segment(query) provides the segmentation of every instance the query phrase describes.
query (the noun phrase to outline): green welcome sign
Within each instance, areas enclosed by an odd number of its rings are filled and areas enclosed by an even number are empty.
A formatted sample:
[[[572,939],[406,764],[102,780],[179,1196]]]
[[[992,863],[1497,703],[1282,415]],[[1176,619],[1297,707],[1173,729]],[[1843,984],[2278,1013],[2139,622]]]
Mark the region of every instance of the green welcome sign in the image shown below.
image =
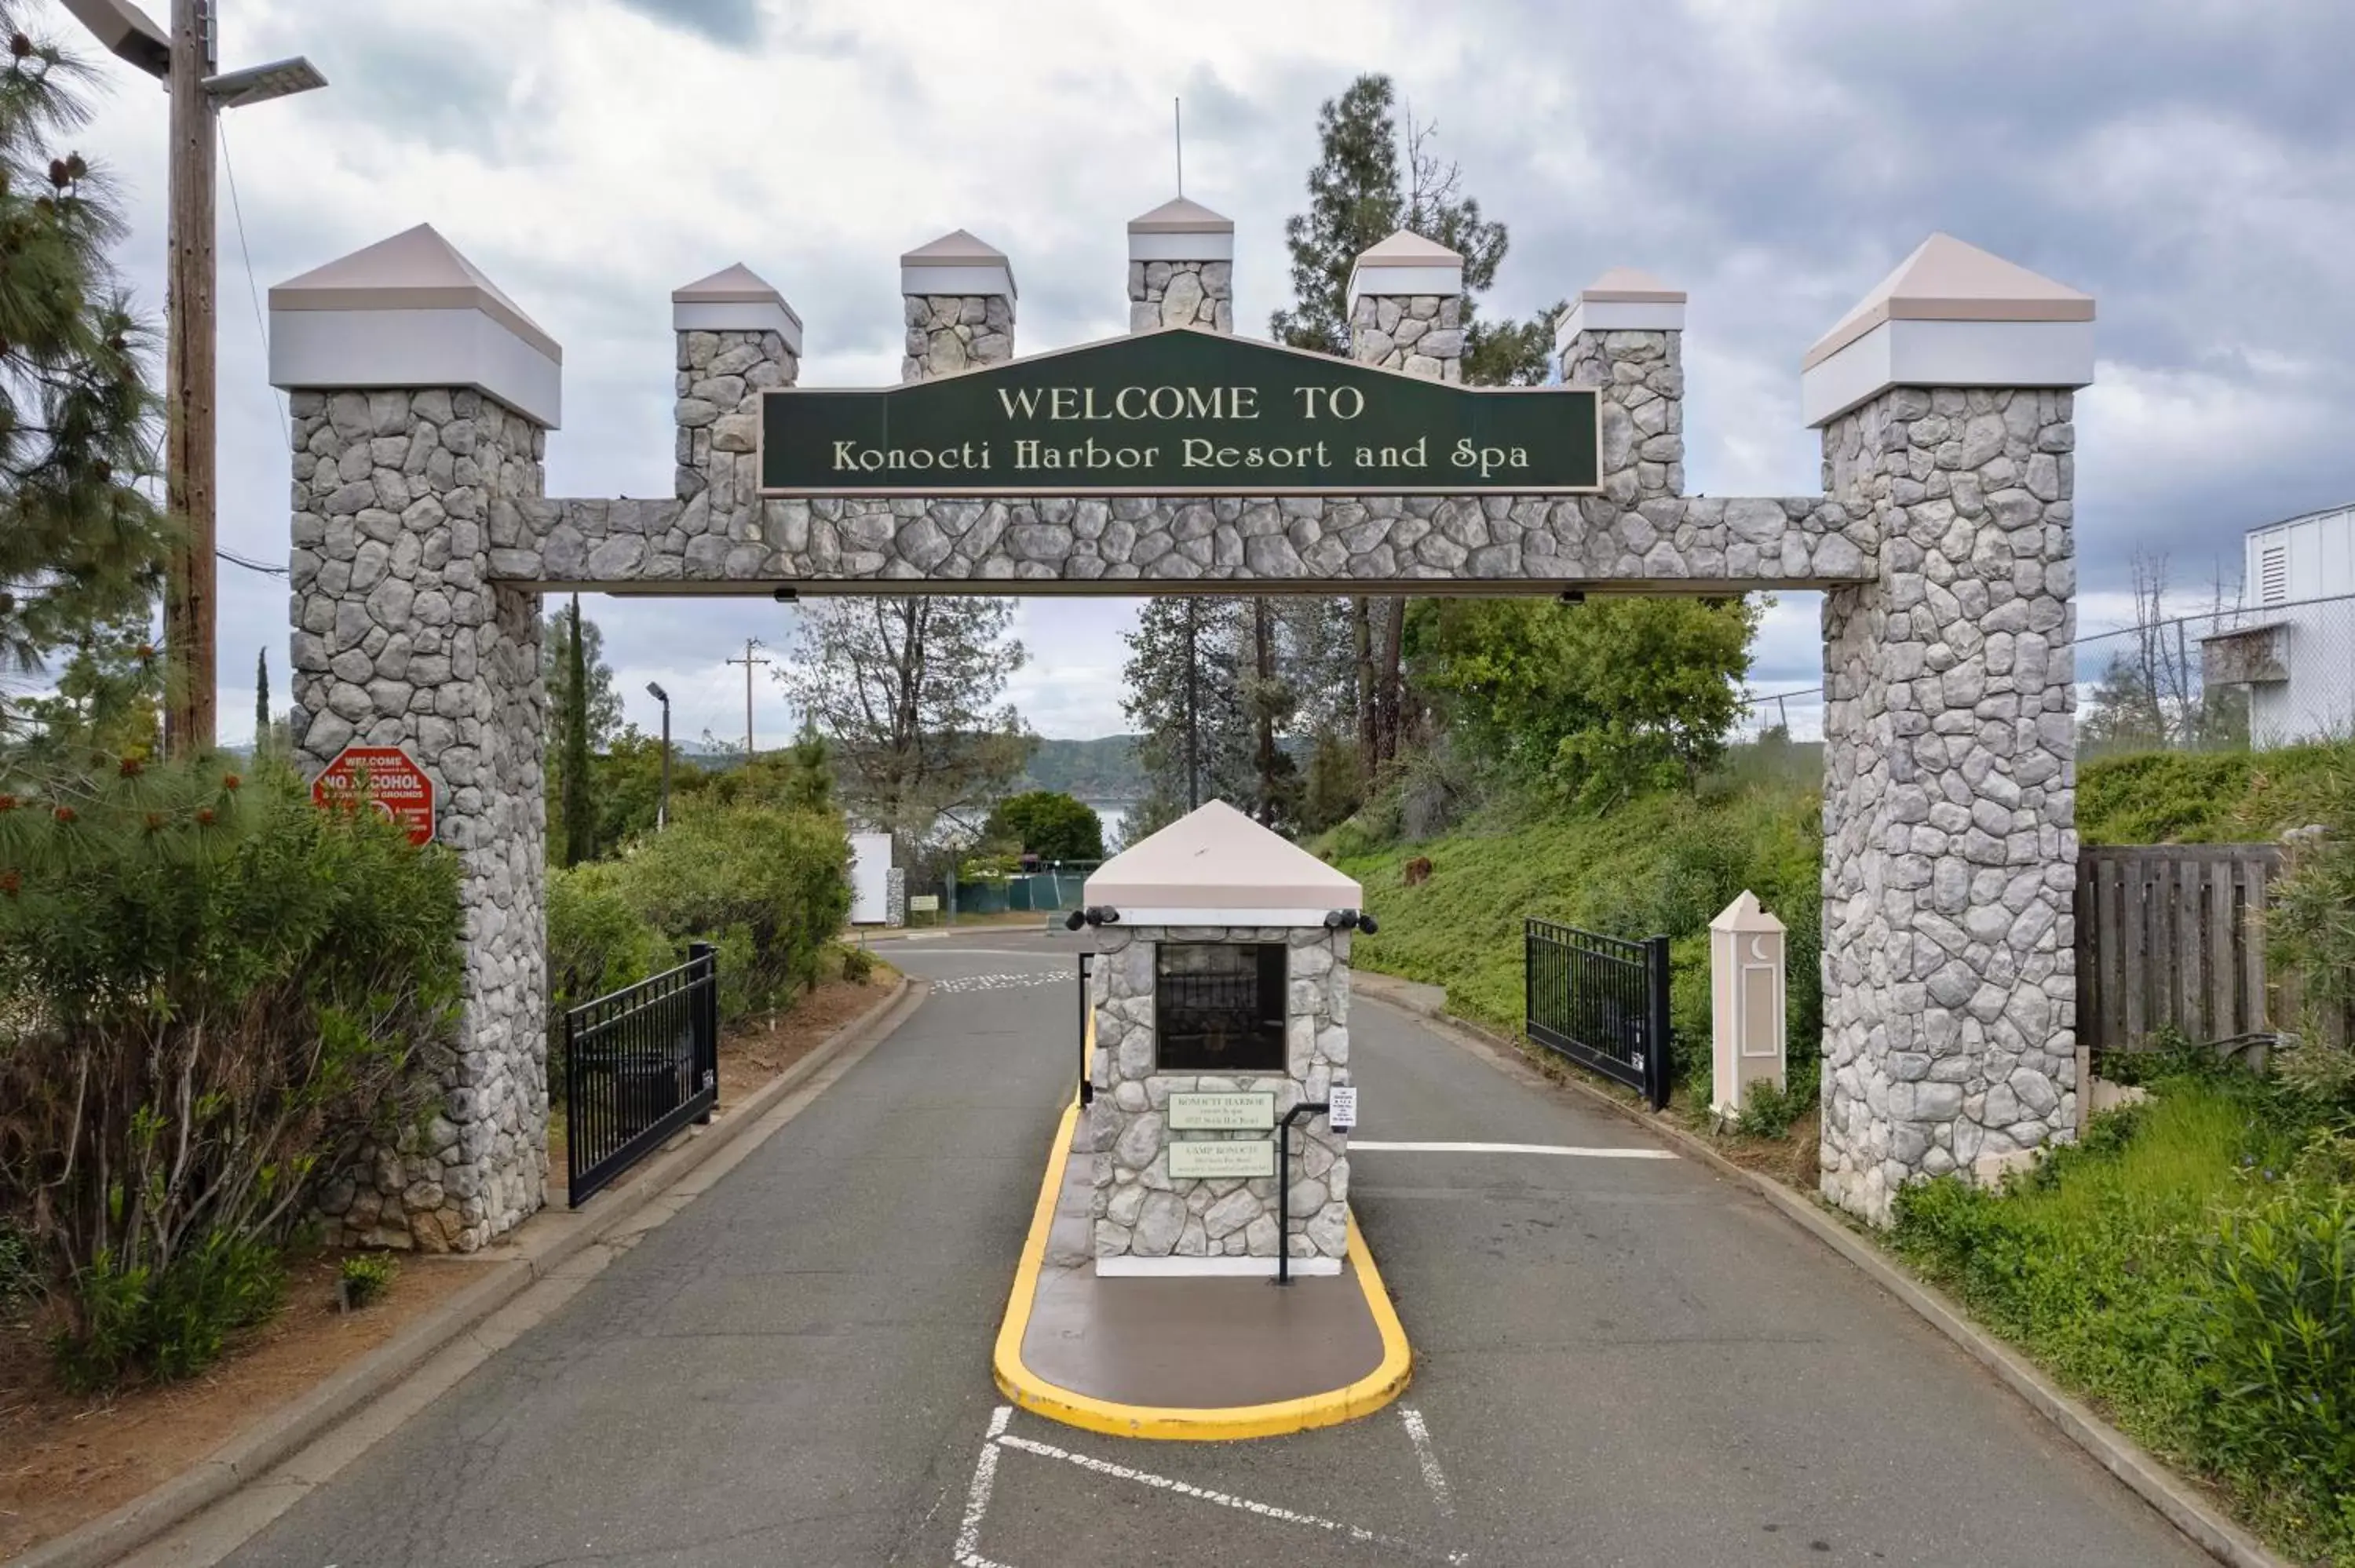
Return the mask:
[[[1258,342],[1179,327],[1020,360],[940,380],[880,390],[778,389],[763,396],[759,470],[763,494],[786,496],[1028,495],[1575,493],[1599,486],[1597,396],[1592,388],[1464,388]]]

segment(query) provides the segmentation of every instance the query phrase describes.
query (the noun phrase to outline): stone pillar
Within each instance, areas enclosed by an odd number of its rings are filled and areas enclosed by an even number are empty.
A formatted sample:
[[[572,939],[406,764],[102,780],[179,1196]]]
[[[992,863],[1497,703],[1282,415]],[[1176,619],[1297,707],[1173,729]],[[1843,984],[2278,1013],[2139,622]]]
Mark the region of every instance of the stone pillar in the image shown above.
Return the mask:
[[[1802,401],[1822,436],[1827,498],[1853,515],[1870,514],[1881,542],[1875,581],[1827,591],[1822,1191],[1843,1209],[1882,1224],[1902,1181],[1958,1170],[1988,1180],[2043,1145],[2073,1137],[2076,1116],[2074,926],[2073,390],[2093,380],[2093,300],[1941,235],[1932,238],[1807,355]]]
[[[404,746],[436,785],[436,837],[461,858],[465,944],[461,1010],[453,1050],[435,1063],[442,1100],[429,1123],[329,1183],[321,1202],[334,1241],[471,1251],[517,1224],[545,1201],[548,1103],[542,882],[545,831],[538,596],[490,583],[491,552],[521,543],[521,510],[542,496],[545,432],[559,420],[559,349],[432,228],[421,226],[272,290],[272,379],[292,394],[293,737],[299,764],[314,776],[348,743]]]
[[[792,537],[784,511],[806,531],[806,503],[769,503],[765,510],[758,493],[758,446],[762,392],[796,385],[803,344],[802,321],[778,291],[741,263],[673,291],[676,346],[676,493],[682,505],[677,526],[687,537],[684,560],[690,576],[719,572],[731,550],[761,551],[769,537],[783,543]]]
[[[1233,221],[1181,196],[1130,221],[1128,228],[1128,291],[1132,334],[1175,326],[1192,326],[1231,334],[1233,331],[1232,299]]]
[[[1017,292],[1007,255],[961,228],[901,256],[901,273],[907,334],[902,370],[903,384],[932,379],[1013,358]]]
[[[1357,260],[1348,285],[1351,338],[1350,357],[1358,362],[1434,380],[1460,382],[1465,337],[1462,326],[1463,262],[1458,252],[1402,229],[1370,248]]]
[[[748,503],[758,483],[751,471],[757,448],[762,391],[796,385],[803,344],[802,321],[775,288],[739,263],[672,292],[676,343],[676,495],[687,503],[717,483],[733,498],[739,464],[748,471],[742,487]]]
[[[1581,291],[1556,323],[1556,348],[1564,382],[1599,388],[1601,473],[1604,496],[1622,506],[1684,494],[1681,339],[1687,295],[1635,269],[1613,268]]]

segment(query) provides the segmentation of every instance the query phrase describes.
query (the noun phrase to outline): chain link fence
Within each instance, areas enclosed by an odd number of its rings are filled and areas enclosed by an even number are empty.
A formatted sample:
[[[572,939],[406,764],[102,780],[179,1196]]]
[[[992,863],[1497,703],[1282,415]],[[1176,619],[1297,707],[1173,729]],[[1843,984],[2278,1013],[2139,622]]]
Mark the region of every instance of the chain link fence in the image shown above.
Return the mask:
[[[2257,750],[2355,737],[2355,593],[2260,605],[2222,608],[2089,634],[2074,641],[2082,750]],[[1732,738],[1818,740],[1822,734],[1823,688],[1818,686],[1745,691],[1746,710]]]

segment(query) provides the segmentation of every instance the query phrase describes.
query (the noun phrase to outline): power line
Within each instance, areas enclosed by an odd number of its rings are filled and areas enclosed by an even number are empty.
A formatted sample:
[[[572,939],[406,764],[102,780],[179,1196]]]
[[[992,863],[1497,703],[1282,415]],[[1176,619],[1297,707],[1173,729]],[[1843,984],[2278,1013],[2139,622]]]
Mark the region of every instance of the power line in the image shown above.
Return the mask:
[[[269,336],[250,252],[226,131],[226,120],[217,120],[216,124],[240,247],[249,286],[249,295],[263,352],[266,378]],[[275,387],[271,387],[272,399],[279,411],[282,433],[291,448],[291,418],[282,397]]]

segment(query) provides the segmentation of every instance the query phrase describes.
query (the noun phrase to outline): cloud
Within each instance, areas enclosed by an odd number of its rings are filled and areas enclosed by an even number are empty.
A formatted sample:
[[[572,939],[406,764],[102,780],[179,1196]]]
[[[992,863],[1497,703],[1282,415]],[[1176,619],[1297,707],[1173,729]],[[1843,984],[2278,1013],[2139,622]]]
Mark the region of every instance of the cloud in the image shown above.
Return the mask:
[[[1172,194],[1169,100],[1185,99],[1187,192],[1237,220],[1237,322],[1253,333],[1289,295],[1282,223],[1301,204],[1317,106],[1364,69],[1384,69],[1513,242],[1487,308],[1524,316],[1616,264],[1640,265],[1688,289],[1688,480],[1708,494],[1810,493],[1820,484],[1816,440],[1798,422],[1798,359],[1808,344],[1927,232],[1940,228],[2099,296],[2100,381],[2079,398],[2080,575],[2090,596],[2120,589],[2134,546],[2167,552],[2188,582],[2256,522],[2345,499],[2354,487],[2336,425],[2355,382],[2355,100],[2339,80],[2355,47],[2355,10],[2328,0],[2279,0],[2256,26],[2230,0],[2148,6],[2126,0],[1939,0],[1882,8],[1723,0],[1608,7],[1512,0],[1451,11],[1405,0],[1199,0],[1183,16],[1086,0],[1008,0],[982,26],[964,4],[842,0],[417,0],[321,21],[316,0],[240,0],[226,18],[225,65],[308,52],[335,85],[225,117],[260,287],[426,219],[434,222],[566,346],[566,424],[549,447],[554,493],[665,494],[670,483],[668,290],[739,259],[781,287],[808,324],[805,385],[886,384],[898,374],[898,253],[957,226],[1007,249],[1021,283],[1019,345],[1039,351],[1122,331],[1124,220]],[[220,388],[223,543],[270,561],[286,555],[284,442],[231,231],[224,227]],[[725,646],[780,630],[765,602],[598,602],[616,662],[689,693],[714,669],[710,722],[730,732]],[[121,172],[133,211],[124,271],[142,301],[161,303],[164,105],[144,79],[110,64],[112,90],[80,143]],[[1049,734],[1117,730],[1116,609],[1097,620],[1060,612],[1025,618],[1035,658],[1019,691]],[[224,567],[223,669],[242,687],[257,644],[272,648],[283,695],[284,586]],[[1811,666],[1814,614],[1795,597],[1760,647],[1762,673]],[[240,723],[251,694],[224,690],[222,712]]]

